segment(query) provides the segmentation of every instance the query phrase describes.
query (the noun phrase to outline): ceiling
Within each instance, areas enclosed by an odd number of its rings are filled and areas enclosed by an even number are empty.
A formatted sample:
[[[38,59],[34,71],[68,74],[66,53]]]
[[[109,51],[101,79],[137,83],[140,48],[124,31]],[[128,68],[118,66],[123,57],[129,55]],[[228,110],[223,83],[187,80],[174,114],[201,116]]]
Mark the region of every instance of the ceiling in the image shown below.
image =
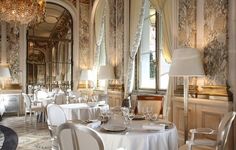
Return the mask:
[[[28,31],[29,31],[29,36],[37,37],[48,38],[49,38],[52,33],[53,32],[54,32],[56,27],[60,21],[64,12],[68,12],[67,10],[60,6],[56,4],[48,3],[46,5],[46,10],[44,18],[41,22],[35,25],[30,27]]]

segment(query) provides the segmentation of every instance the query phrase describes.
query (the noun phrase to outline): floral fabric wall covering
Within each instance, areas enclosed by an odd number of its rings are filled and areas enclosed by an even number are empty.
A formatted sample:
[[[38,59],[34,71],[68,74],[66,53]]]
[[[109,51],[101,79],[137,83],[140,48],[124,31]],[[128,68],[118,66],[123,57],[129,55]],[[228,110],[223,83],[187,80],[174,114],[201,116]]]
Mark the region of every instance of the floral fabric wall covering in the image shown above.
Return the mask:
[[[181,47],[195,47],[196,45],[196,0],[179,0],[179,21],[178,28],[179,32],[178,36],[179,38],[178,45],[179,49]]]
[[[204,27],[204,40],[206,44],[204,48],[204,66],[207,77],[207,84],[214,85],[224,85],[226,84],[227,76],[228,54],[227,39],[227,24],[228,4],[228,0],[205,0],[204,9],[204,18],[205,22]]]
[[[107,52],[108,60],[115,68],[116,79],[117,79],[121,82],[123,82],[123,69],[124,63],[123,59],[124,51],[124,0],[109,0],[110,18],[110,33],[108,34],[109,36],[109,49]]]
[[[11,79],[13,83],[17,83],[21,82],[19,78],[20,78],[19,75],[20,72],[19,67],[19,48],[20,50],[19,41],[19,35],[18,33],[14,33],[16,29],[15,27],[8,26],[7,35],[9,38],[7,52],[7,62],[8,62],[11,75]],[[17,30],[19,30],[18,28]]]
[[[80,58],[79,59],[80,67],[82,68],[86,68],[88,67],[90,62],[89,59],[90,56],[89,55],[89,22],[89,4],[81,3],[80,2],[79,9],[79,19],[80,17],[79,26],[79,54]]]
[[[199,30],[203,30],[202,40],[204,43],[200,49],[203,53],[203,59],[206,76],[204,83],[206,85],[225,85],[227,78],[228,53],[227,40],[227,26],[228,4],[228,0],[204,0],[203,3],[199,1],[195,0],[179,0],[179,8],[178,33],[179,37],[178,42],[178,47],[197,47],[197,42],[198,42],[196,38],[199,34]],[[202,16],[204,24],[200,25],[200,27],[196,26],[197,16]],[[202,4],[203,6],[204,13],[197,9],[197,3]]]

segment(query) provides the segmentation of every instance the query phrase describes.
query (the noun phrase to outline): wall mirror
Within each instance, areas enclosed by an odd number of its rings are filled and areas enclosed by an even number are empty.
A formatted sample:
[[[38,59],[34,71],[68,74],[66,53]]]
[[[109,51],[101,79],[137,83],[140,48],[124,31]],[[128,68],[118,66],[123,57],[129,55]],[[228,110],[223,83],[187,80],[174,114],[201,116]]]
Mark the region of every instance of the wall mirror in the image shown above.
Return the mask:
[[[54,88],[60,88],[63,90],[72,89],[72,83],[73,65],[72,67],[73,58],[72,53],[73,55],[73,29],[72,18],[68,10],[61,6],[53,3],[47,3],[45,17],[38,23],[29,27],[27,33],[27,71],[27,80],[28,92],[36,87],[44,87],[50,90]]]

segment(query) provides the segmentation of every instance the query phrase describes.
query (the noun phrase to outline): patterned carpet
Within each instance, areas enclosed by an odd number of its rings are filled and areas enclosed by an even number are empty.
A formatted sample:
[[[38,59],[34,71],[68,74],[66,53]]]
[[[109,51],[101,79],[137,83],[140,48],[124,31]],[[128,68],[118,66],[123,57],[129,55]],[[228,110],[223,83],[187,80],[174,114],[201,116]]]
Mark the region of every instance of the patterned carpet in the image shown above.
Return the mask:
[[[19,117],[13,116],[4,116],[2,122],[1,120],[0,124],[8,127],[12,129],[17,133],[19,140],[17,150],[50,150],[51,148],[51,142],[49,132],[46,123],[39,123],[35,124],[36,120],[33,120],[31,125],[29,118],[25,123],[24,118],[24,116]]]

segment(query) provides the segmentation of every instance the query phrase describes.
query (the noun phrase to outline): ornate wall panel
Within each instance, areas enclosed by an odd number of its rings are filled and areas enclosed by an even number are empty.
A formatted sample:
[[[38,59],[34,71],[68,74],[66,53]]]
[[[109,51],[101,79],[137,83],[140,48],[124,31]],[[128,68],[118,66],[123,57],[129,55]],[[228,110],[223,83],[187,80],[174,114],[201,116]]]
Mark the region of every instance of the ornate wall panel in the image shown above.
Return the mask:
[[[178,47],[196,47],[196,0],[179,0],[179,23],[178,28],[179,32],[178,36],[179,38]]]
[[[208,84],[215,84],[219,85],[219,84],[223,85],[226,83],[227,77],[228,54],[227,37],[227,24],[228,4],[228,0],[205,0],[204,7],[204,17],[205,21],[204,28],[204,40],[206,44],[204,48],[204,64],[205,70],[208,80],[207,79]]]
[[[83,68],[87,68],[89,64],[89,16],[89,4],[81,3],[80,3],[79,7],[80,12],[79,13],[80,22],[79,26],[79,42],[80,42],[79,47],[79,51],[80,61],[79,59],[80,67]]]
[[[178,47],[197,47],[196,35],[200,35],[200,30],[203,30],[202,40],[204,43],[202,48],[204,56],[204,67],[206,75],[205,85],[225,85],[227,78],[228,53],[227,40],[227,26],[228,4],[228,0],[203,0],[203,3],[199,1],[195,0],[179,0],[179,9],[178,32],[179,30],[178,37],[179,37],[178,42]],[[199,25],[199,27],[196,27],[196,23],[198,14],[203,20],[204,24]],[[203,6],[204,13],[197,9],[197,3]]]
[[[15,32],[14,27],[8,26],[7,35],[9,37],[8,40],[7,57],[7,61],[9,65],[9,68],[11,73],[11,77],[12,81],[16,83],[20,82],[19,76],[20,71],[19,66],[19,48],[20,50],[19,43],[19,34],[13,33]]]
[[[124,0],[109,0],[110,14],[110,28],[109,39],[110,37],[109,45],[109,49],[108,58],[109,62],[115,66],[115,71],[116,77],[119,81],[123,82],[123,69],[124,63],[123,58],[124,52],[123,54],[124,48]]]

